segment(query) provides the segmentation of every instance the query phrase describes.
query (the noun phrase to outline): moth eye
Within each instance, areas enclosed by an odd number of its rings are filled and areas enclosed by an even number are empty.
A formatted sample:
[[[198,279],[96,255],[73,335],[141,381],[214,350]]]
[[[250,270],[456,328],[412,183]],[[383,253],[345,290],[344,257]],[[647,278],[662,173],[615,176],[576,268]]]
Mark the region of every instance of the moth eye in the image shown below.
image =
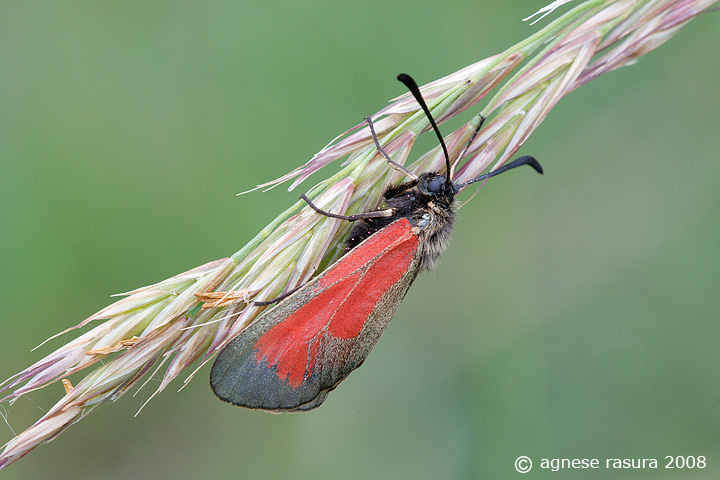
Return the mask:
[[[441,191],[443,186],[445,182],[441,177],[437,177],[435,178],[434,178],[428,182],[427,187],[427,191],[430,193],[437,193]]]

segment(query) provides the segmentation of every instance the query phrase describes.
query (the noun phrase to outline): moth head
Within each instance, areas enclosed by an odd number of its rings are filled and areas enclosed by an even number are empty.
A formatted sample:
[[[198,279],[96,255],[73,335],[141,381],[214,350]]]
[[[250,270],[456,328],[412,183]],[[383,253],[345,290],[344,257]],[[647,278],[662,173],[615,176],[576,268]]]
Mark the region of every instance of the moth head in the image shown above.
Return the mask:
[[[442,175],[434,173],[426,173],[419,177],[417,188],[420,194],[431,197],[434,200],[449,203],[453,200],[456,192],[452,183],[448,183],[446,177]]]

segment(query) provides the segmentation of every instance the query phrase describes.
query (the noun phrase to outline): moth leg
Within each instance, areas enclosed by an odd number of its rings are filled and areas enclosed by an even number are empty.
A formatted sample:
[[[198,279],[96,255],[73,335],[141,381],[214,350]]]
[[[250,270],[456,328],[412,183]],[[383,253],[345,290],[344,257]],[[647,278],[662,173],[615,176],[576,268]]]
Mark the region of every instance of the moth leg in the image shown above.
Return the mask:
[[[270,305],[270,304],[278,302],[286,298],[294,293],[300,289],[303,285],[294,288],[270,300],[262,301],[254,301],[252,305],[263,306]]]
[[[349,216],[337,214],[325,211],[314,205],[310,199],[305,194],[301,194],[301,198],[315,211],[320,214],[328,217],[354,222],[360,220],[374,218],[389,217],[393,215],[394,213],[393,209],[385,209],[372,212],[350,215]]]
[[[378,139],[372,122],[371,117],[366,117],[366,120],[370,129],[372,137],[377,149],[383,156],[386,160],[390,167],[401,173],[402,173],[409,177],[413,181],[417,182],[419,177],[401,165],[391,160],[388,154],[384,150],[381,146]]]

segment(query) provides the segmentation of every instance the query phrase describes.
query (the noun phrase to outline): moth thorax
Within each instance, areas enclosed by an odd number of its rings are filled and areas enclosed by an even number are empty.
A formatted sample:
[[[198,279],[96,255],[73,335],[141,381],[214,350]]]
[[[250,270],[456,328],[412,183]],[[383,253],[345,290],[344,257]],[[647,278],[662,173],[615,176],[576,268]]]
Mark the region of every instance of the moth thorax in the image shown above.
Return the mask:
[[[421,214],[418,216],[416,224],[419,230],[420,239],[419,252],[420,268],[424,270],[430,270],[434,268],[438,259],[446,248],[450,240],[454,224],[455,216],[453,205],[441,207],[430,202]]]

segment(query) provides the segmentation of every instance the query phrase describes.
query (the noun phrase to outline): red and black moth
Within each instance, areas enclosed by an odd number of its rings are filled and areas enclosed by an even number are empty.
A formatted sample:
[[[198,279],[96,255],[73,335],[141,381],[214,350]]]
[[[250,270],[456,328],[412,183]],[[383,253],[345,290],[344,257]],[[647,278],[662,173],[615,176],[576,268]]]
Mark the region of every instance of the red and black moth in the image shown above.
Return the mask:
[[[453,169],[442,137],[413,79],[403,73],[397,78],[407,86],[423,109],[439,139],[445,155],[447,175],[431,172],[417,176],[391,161],[377,141],[370,119],[368,120],[377,148],[385,157],[391,167],[402,171],[411,179],[405,183],[387,188],[384,194],[386,209],[346,217],[322,211],[303,195],[308,204],[320,214],[355,222],[347,243],[348,252],[325,271],[286,297],[230,341],[217,356],[210,374],[210,386],[219,398],[239,406],[274,411],[304,411],[320,406],[330,391],[362,364],[390,321],[412,283],[421,271],[431,269],[448,244],[455,219],[455,196],[465,186],[522,165],[529,165],[542,174],[542,166],[531,156],[522,157],[496,170],[461,184],[452,183]]]

